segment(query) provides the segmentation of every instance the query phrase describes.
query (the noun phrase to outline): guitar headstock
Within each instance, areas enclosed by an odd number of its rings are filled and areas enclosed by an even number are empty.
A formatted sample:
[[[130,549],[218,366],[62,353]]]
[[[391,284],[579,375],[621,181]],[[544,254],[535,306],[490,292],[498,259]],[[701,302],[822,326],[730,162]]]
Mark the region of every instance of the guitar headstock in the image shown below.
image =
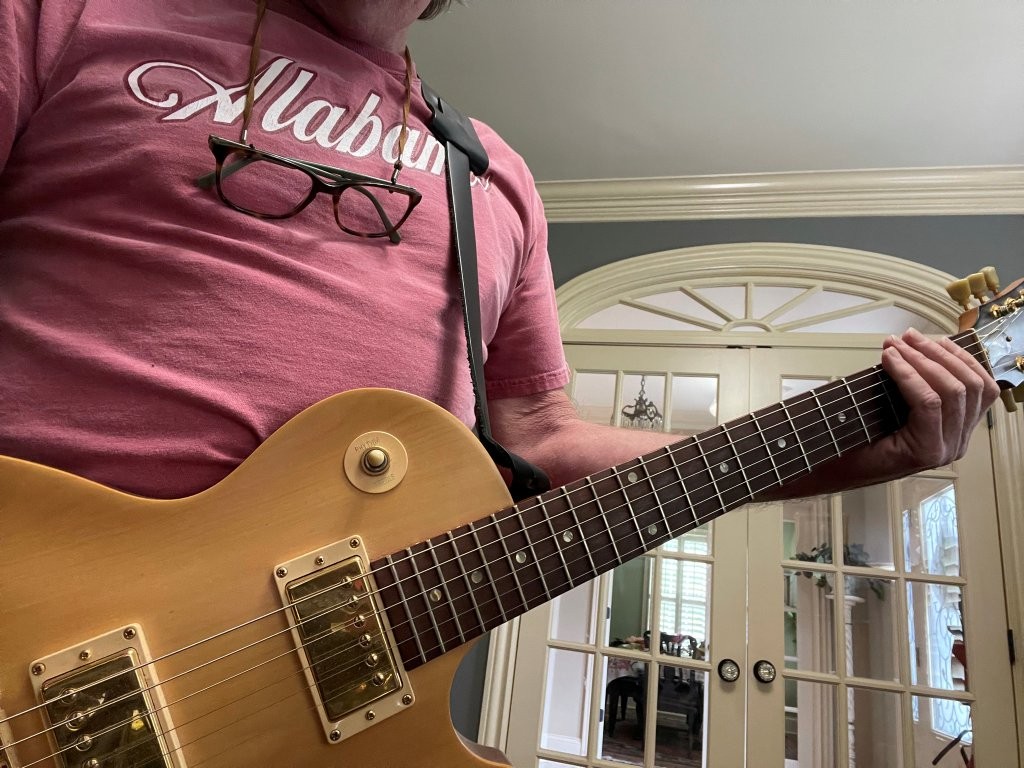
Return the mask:
[[[1002,399],[1008,410],[1017,411],[1017,403],[1024,402],[1024,279],[1019,279],[1001,291],[995,270],[990,266],[964,279],[952,282],[947,287],[948,294],[966,310],[960,317],[960,331],[974,329],[984,347],[995,378],[1002,389]]]

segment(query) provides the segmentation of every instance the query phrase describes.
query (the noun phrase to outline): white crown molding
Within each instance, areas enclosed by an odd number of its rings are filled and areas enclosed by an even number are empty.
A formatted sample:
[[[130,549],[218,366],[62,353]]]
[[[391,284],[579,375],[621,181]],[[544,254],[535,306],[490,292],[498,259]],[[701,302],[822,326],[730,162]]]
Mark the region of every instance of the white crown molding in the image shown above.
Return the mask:
[[[812,217],[1024,214],[1024,165],[1004,166],[858,170],[625,179],[538,182],[549,222],[652,221],[663,220]]]

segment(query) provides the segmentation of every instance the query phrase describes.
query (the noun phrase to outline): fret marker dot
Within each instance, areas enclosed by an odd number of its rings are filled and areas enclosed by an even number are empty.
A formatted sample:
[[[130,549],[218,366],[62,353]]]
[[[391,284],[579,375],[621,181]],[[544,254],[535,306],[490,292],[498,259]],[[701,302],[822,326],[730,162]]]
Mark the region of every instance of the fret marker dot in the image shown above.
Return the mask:
[[[724,462],[719,465],[719,469],[722,474],[723,472],[723,474],[728,472],[728,464]]]
[[[844,424],[847,419],[847,417],[846,413],[839,413],[837,417],[838,422],[842,424],[843,422]]]
[[[574,538],[574,534],[570,531],[567,531],[562,534],[562,538],[563,542],[568,543],[572,542]]]
[[[525,552],[521,551],[515,554],[515,559],[518,564],[523,564],[527,562],[527,556]]]
[[[631,471],[627,475],[627,480],[632,483],[638,482],[639,477],[636,472]]]
[[[658,530],[658,526],[653,524],[652,525],[648,527],[647,531],[649,535],[653,535],[657,534]]]
[[[479,584],[483,581],[484,577],[482,571],[478,570],[471,573],[471,581],[475,584]]]
[[[441,601],[443,594],[441,590],[436,588],[430,591],[430,600],[436,603]]]
[[[787,443],[787,441],[783,438],[784,439],[779,439],[777,442],[777,447],[782,448],[786,447]]]

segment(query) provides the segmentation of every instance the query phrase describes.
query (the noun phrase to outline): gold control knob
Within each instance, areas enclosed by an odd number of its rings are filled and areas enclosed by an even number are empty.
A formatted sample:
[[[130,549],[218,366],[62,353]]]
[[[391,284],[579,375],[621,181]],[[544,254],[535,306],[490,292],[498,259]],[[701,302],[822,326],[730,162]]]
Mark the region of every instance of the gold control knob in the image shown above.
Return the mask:
[[[960,279],[949,283],[946,287],[946,291],[951,298],[965,309],[969,308],[971,293],[971,289],[968,280],[964,279]]]
[[[993,294],[997,294],[1000,289],[1000,284],[996,269],[991,266],[986,266],[981,271],[986,281],[988,288]]]
[[[968,280],[971,292],[979,301],[984,301],[988,290],[988,284],[984,275],[979,271],[968,276]]]
[[[378,447],[369,449],[363,454],[361,463],[364,471],[371,475],[379,475],[387,471],[390,465],[390,457],[384,449]]]

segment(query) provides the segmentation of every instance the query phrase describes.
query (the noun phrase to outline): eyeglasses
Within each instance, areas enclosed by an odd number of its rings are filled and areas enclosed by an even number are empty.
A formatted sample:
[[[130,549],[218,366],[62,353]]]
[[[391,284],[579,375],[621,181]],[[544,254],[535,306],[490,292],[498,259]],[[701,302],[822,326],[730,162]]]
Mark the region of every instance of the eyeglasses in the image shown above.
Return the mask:
[[[393,244],[401,243],[399,229],[423,197],[415,188],[397,183],[408,133],[408,121],[411,105],[412,60],[407,48],[405,52],[406,70],[402,124],[397,144],[397,157],[390,181],[322,164],[274,154],[257,149],[247,141],[247,130],[252,111],[262,23],[267,0],[260,0],[250,53],[248,85],[239,142],[213,135],[209,136],[208,143],[216,161],[216,170],[196,179],[197,186],[207,190],[215,185],[220,199],[232,209],[260,218],[281,219],[296,215],[322,193],[332,196],[335,221],[344,232],[358,237],[373,238],[388,237]]]
[[[216,170],[198,179],[196,183],[203,188],[215,186],[221,200],[235,210],[263,219],[284,219],[298,214],[321,193],[332,196],[335,221],[344,232],[358,237],[371,238],[387,237],[396,245],[402,240],[398,231],[422,197],[416,189],[387,180],[359,174],[335,167],[278,155],[260,150],[250,145],[210,135],[208,143],[216,161]]]

